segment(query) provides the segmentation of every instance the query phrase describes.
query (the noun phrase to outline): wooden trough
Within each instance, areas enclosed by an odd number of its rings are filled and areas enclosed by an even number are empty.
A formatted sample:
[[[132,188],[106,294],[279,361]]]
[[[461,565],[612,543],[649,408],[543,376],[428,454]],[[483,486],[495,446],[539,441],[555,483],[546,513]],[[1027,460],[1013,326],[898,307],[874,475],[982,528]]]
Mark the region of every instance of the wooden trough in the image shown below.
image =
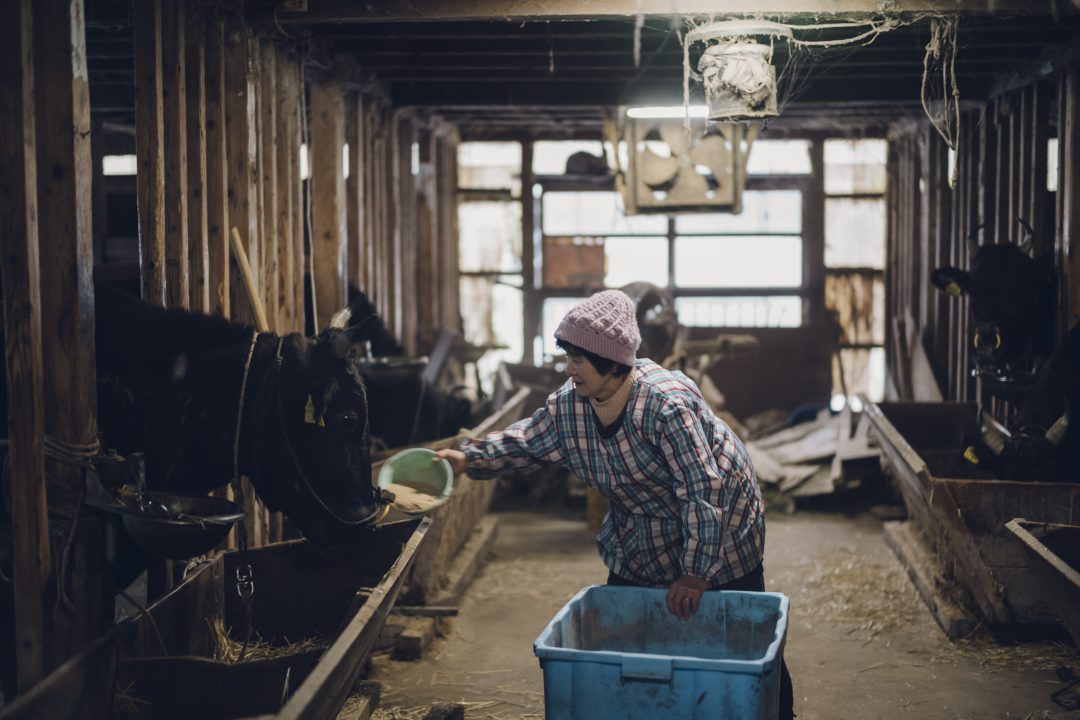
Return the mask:
[[[448,501],[431,514],[432,524],[425,546],[418,554],[402,595],[402,601],[410,604],[455,605],[461,590],[475,571],[476,560],[493,544],[496,530],[494,522],[481,522],[491,503],[496,488],[493,481],[475,481],[464,474],[455,479],[454,490]],[[503,429],[522,417],[531,391],[523,387],[509,397],[504,404],[473,429],[465,431],[459,436],[427,443],[423,446],[436,449],[454,446],[464,437],[481,437],[487,433]],[[387,519],[392,520],[408,517],[392,510]],[[373,465],[373,473],[377,476],[380,464]]]
[[[964,449],[976,435],[976,406],[972,404],[932,403],[870,403],[866,410],[880,441],[885,467],[901,493],[914,527],[942,564],[944,579],[962,590],[965,601],[987,625],[997,628],[1054,624],[1057,617],[1042,586],[1033,582],[1030,558],[1015,541],[1005,524],[1018,516],[1048,523],[1080,523],[1080,484],[998,480],[987,478],[962,458]]]
[[[236,567],[242,561],[236,551],[216,555],[143,613],[124,622],[69,661],[0,713],[2,720],[49,718],[61,720],[139,717],[144,720],[261,718],[318,719],[334,717],[349,695],[430,528],[430,518],[381,525],[347,549],[322,550],[303,540],[250,549],[242,560],[253,567],[256,589],[251,620],[252,638],[261,638],[264,657],[231,663],[216,660],[224,641],[216,626],[229,629],[232,647],[244,637],[247,625],[244,606],[235,589]],[[266,653],[266,643],[277,649]]]
[[[1020,542],[1030,558],[1034,577],[1076,645],[1080,648],[1080,526],[1028,521],[1022,518],[1017,518],[1008,522],[1006,527]]]

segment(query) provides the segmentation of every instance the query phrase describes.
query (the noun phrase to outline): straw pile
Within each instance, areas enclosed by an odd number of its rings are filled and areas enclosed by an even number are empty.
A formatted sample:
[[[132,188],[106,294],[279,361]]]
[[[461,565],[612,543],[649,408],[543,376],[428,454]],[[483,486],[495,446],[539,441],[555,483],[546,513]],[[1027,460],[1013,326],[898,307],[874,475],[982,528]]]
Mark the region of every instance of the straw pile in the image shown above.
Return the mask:
[[[274,645],[262,639],[257,632],[253,632],[243,656],[245,660],[268,659],[305,652],[321,648],[326,644],[317,637],[307,638],[294,643],[289,643],[287,637],[285,645]],[[215,643],[213,659],[221,662],[230,663],[238,662],[244,647],[243,641],[233,638],[225,627],[222,619],[219,617],[209,622]]]

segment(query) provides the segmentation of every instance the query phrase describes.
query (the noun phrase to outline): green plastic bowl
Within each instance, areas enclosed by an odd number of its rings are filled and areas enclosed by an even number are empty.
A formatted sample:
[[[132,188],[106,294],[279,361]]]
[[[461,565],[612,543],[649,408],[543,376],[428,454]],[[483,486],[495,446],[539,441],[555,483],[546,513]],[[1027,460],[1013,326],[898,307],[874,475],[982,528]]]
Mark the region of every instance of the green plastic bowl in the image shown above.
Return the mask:
[[[447,460],[431,461],[437,454],[428,448],[411,448],[397,453],[385,461],[378,474],[377,483],[380,488],[386,489],[392,484],[403,485],[436,497],[436,503],[426,510],[418,512],[409,511],[395,506],[395,510],[410,515],[425,515],[443,504],[450,496],[453,490],[454,472]]]

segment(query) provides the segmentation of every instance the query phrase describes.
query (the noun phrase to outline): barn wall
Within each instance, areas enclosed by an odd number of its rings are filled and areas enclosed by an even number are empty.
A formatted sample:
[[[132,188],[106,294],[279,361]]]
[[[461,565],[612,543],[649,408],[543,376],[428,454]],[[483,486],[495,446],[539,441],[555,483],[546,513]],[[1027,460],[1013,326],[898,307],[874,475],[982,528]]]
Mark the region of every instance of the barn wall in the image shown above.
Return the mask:
[[[1014,242],[1022,237],[1021,217],[1034,228],[1034,253],[1054,252],[1059,283],[1058,340],[1080,319],[1076,299],[1080,292],[1080,261],[1076,237],[1078,195],[1075,158],[1080,150],[1080,133],[1077,128],[1077,67],[1067,65],[1050,74],[1002,92],[983,104],[966,106],[961,116],[959,145],[952,161],[948,146],[925,119],[895,125],[890,136],[888,257],[887,280],[890,323],[887,329],[888,387],[891,398],[962,401],[984,400],[1002,420],[1013,410],[997,400],[991,400],[970,372],[970,300],[941,294],[929,281],[933,269],[947,264],[969,270],[972,245]],[[1057,163],[1057,193],[1046,189],[1049,162]],[[1048,157],[1048,138],[1058,138],[1057,157]],[[949,178],[953,161],[956,174]]]

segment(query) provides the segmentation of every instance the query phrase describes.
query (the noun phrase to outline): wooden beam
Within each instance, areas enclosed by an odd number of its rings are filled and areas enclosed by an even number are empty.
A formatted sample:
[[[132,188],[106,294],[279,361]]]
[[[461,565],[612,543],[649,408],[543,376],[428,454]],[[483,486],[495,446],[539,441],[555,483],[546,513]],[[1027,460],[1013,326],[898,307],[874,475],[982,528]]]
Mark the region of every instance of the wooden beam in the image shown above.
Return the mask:
[[[254,89],[258,43],[254,38],[240,8],[229,8],[225,18],[225,128],[228,163],[228,233],[232,226],[238,228],[245,251],[253,262],[257,256],[252,250],[257,246],[259,228],[257,167],[256,98]],[[243,282],[235,263],[230,272],[230,305],[232,318],[244,322],[251,322],[253,318],[250,302],[243,296]]]
[[[278,159],[277,148],[279,143],[277,118],[279,111],[277,88],[277,47],[273,42],[266,40],[261,42],[260,84],[261,129],[259,142],[262,192],[262,230],[260,245],[263,251],[259,270],[261,294],[273,331],[282,331],[282,327],[277,325],[279,310],[279,257],[280,229],[278,225],[279,201],[277,163]]]
[[[39,238],[37,196],[32,16],[32,0],[19,0],[0,4],[0,66],[6,69],[0,76],[0,170],[0,269],[2,273],[5,342],[10,491],[12,516],[21,520],[12,527],[15,650],[19,691],[23,693],[46,675],[45,632],[46,580],[52,574],[44,467],[43,347],[39,265]]]
[[[362,276],[365,268],[363,260],[366,240],[363,230],[365,221],[364,196],[366,191],[364,165],[367,153],[364,143],[365,97],[362,92],[348,94],[345,101],[345,138],[348,148],[348,163],[349,173],[346,182],[347,254],[347,280],[358,288],[364,288]]]
[[[641,13],[666,19],[673,12],[670,0],[596,0],[586,3],[575,0],[552,0],[541,3],[525,3],[508,0],[380,0],[359,5],[349,0],[308,0],[306,11],[281,11],[276,14],[281,23],[359,23],[388,21],[499,20],[511,21],[613,18],[632,18]],[[679,14],[710,16],[739,15],[758,16],[765,14],[808,16],[849,13],[878,14],[882,9],[878,0],[683,0],[678,6]],[[1024,0],[999,0],[989,3],[984,0],[897,0],[889,8],[897,12],[961,12],[969,14],[1002,14],[1049,15],[1049,9],[1043,4],[1036,7]]]
[[[288,332],[297,330],[297,287],[302,288],[302,281],[297,272],[299,265],[296,253],[299,243],[296,233],[295,215],[300,213],[296,191],[300,183],[297,162],[300,140],[298,120],[298,65],[296,56],[290,52],[280,52],[276,66],[277,78],[275,85],[279,110],[276,116],[277,155],[276,162],[278,196],[278,211],[277,230],[279,234],[277,263],[279,268],[275,307],[279,331]]]
[[[1032,149],[1029,190],[1030,194],[1028,204],[1030,217],[1028,219],[1034,231],[1036,253],[1053,249],[1053,238],[1046,233],[1048,213],[1052,212],[1048,205],[1049,193],[1047,186],[1050,95],[1052,88],[1048,82],[1043,81],[1034,84],[1031,89],[1031,124],[1027,141]]]
[[[311,83],[311,166],[310,185],[313,201],[313,221],[312,244],[314,276],[312,280],[315,298],[315,332],[324,328],[331,315],[345,305],[346,240],[345,187],[343,172],[343,150],[345,134],[345,113],[344,92],[341,85],[333,81],[325,80]]]
[[[37,144],[37,167],[47,170],[38,174],[39,233],[41,278],[42,348],[48,363],[44,366],[44,431],[47,436],[76,445],[91,446],[97,442],[97,398],[93,284],[91,115],[85,53],[84,9],[82,0],[40,0],[34,3],[34,55],[36,118],[36,137],[48,139]],[[79,537],[78,553],[70,553],[64,566],[55,570],[51,589],[61,600],[52,616],[48,667],[56,667],[103,631],[106,614],[111,621],[111,588],[107,599],[101,572],[106,548],[102,525],[96,525],[97,533]],[[77,516],[87,486],[80,468],[51,459],[46,464],[50,510],[54,511],[53,526],[59,533],[77,533],[84,524]]]
[[[1062,252],[1064,277],[1062,285],[1068,292],[1064,315],[1066,319],[1064,330],[1072,328],[1080,321],[1080,64],[1073,63],[1062,70],[1059,88],[1059,118],[1058,135],[1059,157],[1058,182],[1058,246]]]
[[[217,4],[208,6],[205,19],[206,36],[205,51],[205,103],[206,182],[204,191],[207,209],[207,280],[209,295],[208,312],[228,318],[230,314],[229,229],[228,160],[226,137],[225,49],[224,18]]]
[[[290,187],[292,215],[292,246],[290,251],[292,266],[290,290],[294,309],[293,331],[305,332],[305,244],[306,210],[303,181],[300,176],[299,157],[300,147],[305,141],[303,130],[306,126],[305,86],[303,76],[302,57],[293,54],[285,74],[283,89],[284,95],[284,107],[292,109],[288,116],[289,137],[293,138],[292,145],[289,149]]]
[[[162,90],[164,125],[164,166],[166,179],[164,200],[165,204],[166,304],[170,307],[188,308],[190,301],[190,279],[188,238],[187,97],[184,30],[186,14],[182,0],[162,0]]]
[[[138,170],[137,175],[142,297],[145,301],[162,306],[166,305],[165,280],[164,135],[162,75],[162,11],[161,0],[138,0],[133,9],[136,127]]]
[[[210,310],[208,210],[206,189],[208,178],[207,147],[206,68],[206,24],[202,3],[188,3],[185,24],[185,52],[187,129],[188,203],[188,239],[190,282],[190,308],[207,314]]]

